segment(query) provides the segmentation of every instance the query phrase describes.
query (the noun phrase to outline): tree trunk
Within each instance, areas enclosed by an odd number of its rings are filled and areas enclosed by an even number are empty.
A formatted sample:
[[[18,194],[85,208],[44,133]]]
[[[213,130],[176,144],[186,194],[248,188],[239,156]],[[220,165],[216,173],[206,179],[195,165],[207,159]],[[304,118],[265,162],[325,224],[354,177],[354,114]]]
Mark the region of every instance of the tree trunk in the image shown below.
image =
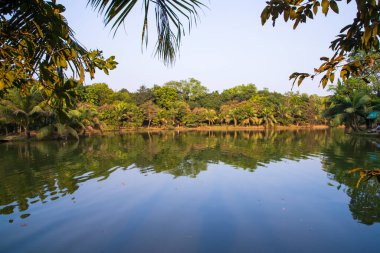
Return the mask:
[[[366,129],[371,129],[372,127],[371,120],[369,119],[367,119],[365,120],[366,124]]]
[[[354,119],[350,122],[350,126],[353,131],[356,132],[356,126],[354,120]]]
[[[360,129],[360,124],[358,118],[359,117],[355,117],[355,123],[356,131],[359,131]]]
[[[345,124],[344,132],[345,134],[349,133],[349,128],[350,128],[348,124]]]
[[[28,140],[31,136],[31,135],[28,125],[24,127],[25,135],[27,138]]]

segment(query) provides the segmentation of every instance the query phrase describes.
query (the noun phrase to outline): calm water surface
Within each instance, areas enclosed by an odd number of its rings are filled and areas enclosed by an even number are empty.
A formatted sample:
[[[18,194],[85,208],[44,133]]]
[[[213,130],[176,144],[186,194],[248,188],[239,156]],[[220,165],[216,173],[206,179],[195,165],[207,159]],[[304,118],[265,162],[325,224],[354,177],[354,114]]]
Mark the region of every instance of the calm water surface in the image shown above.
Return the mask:
[[[210,252],[380,252],[379,242],[380,230],[380,191],[378,182],[372,179],[356,187],[358,174],[347,174],[348,170],[358,167],[371,168],[380,167],[380,139],[376,140],[346,136],[342,131],[314,131],[262,132],[202,132],[134,134],[119,136],[82,139],[78,142],[40,142],[0,144],[0,252]]]

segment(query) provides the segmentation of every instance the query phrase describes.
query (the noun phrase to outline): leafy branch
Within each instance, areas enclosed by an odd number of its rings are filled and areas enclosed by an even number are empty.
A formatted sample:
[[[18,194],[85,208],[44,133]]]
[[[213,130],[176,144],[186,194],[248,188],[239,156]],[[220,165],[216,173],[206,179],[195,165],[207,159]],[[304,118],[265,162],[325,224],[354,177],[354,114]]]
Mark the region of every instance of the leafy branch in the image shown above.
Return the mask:
[[[356,0],[357,14],[352,23],[342,28],[336,39],[331,42],[330,47],[335,53],[331,58],[325,57],[321,57],[322,63],[319,67],[314,69],[314,74],[296,72],[290,75],[290,79],[294,79],[293,85],[298,80],[297,85],[301,85],[305,78],[313,78],[318,75],[323,74],[320,80],[321,85],[325,87],[329,81],[333,83],[335,78],[336,72],[339,71],[340,77],[344,80],[351,76],[357,76],[361,74],[366,67],[370,66],[374,59],[372,58],[362,61],[350,61],[348,56],[352,52],[363,51],[367,53],[376,53],[380,51],[379,47],[380,23],[380,3],[374,0]],[[330,9],[338,15],[339,11],[338,2],[343,2],[340,0],[272,0],[267,2],[267,5],[262,12],[261,19],[263,26],[271,17],[274,27],[277,19],[281,14],[284,18],[285,22],[293,21],[293,29],[296,29],[299,23],[306,23],[308,19],[313,19],[316,14],[320,11],[326,16]],[[345,0],[348,5],[352,0]]]
[[[8,89],[12,87],[22,87],[34,84],[33,79],[37,77],[41,85],[45,88],[52,90],[54,86],[65,81],[68,77],[68,73],[79,80],[79,84],[84,82],[86,71],[92,79],[97,69],[103,70],[107,75],[110,70],[115,68],[117,64],[114,57],[104,58],[101,51],[97,50],[88,50],[79,43],[74,36],[73,32],[62,14],[65,10],[64,6],[52,2],[48,2],[41,0],[6,0],[0,2],[0,95]]]

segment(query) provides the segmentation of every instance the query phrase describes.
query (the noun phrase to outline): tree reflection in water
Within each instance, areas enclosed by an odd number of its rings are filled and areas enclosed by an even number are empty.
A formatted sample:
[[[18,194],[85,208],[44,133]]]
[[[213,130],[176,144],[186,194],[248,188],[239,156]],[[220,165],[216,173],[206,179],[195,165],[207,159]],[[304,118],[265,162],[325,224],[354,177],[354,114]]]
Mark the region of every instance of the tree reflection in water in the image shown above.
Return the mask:
[[[28,218],[28,207],[38,202],[45,203],[73,194],[83,183],[91,179],[106,180],[115,170],[138,169],[143,173],[169,173],[175,178],[183,176],[196,178],[202,171],[206,171],[209,163],[223,163],[231,165],[235,168],[254,172],[258,167],[285,159],[298,161],[312,157],[319,157],[322,163],[322,169],[326,171],[329,178],[337,183],[337,190],[343,189],[350,198],[349,208],[354,219],[369,225],[380,221],[380,202],[379,183],[373,179],[355,188],[360,175],[347,173],[350,169],[358,167],[375,168],[379,166],[380,160],[377,141],[345,135],[342,131],[319,130],[309,131],[296,131],[185,132],[176,132],[129,134],[119,136],[97,137],[80,140],[79,142],[34,142],[1,144],[0,149],[0,214],[7,215],[15,212],[16,208],[24,215],[20,218]]]

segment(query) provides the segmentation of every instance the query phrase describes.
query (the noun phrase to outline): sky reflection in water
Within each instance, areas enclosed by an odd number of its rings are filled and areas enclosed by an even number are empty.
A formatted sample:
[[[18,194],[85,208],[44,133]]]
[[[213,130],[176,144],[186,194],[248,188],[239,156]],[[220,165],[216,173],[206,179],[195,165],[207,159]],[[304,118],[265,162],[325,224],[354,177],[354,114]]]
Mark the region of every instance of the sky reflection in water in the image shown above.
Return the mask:
[[[376,140],[349,137],[340,131],[314,131],[262,132],[202,132],[139,134],[84,139],[79,142],[38,142],[5,144],[0,146],[0,252],[283,252],[303,251],[308,252],[378,252],[377,241],[380,230],[380,198],[378,181],[371,180],[355,189],[358,174],[347,174],[347,170],[357,167],[372,168],[379,167],[380,155]]]

